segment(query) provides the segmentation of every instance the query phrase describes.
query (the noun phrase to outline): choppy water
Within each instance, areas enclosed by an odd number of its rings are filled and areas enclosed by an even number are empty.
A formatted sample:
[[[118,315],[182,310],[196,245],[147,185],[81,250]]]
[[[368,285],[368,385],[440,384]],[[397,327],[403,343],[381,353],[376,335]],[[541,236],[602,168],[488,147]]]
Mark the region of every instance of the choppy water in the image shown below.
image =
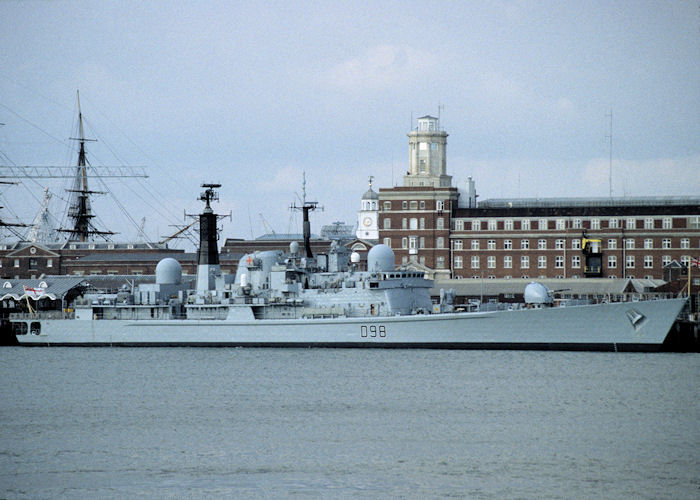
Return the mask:
[[[405,350],[122,348],[26,348],[0,347],[1,404],[0,463],[0,498],[274,497],[323,497],[618,498],[700,498],[700,354],[647,354]]]

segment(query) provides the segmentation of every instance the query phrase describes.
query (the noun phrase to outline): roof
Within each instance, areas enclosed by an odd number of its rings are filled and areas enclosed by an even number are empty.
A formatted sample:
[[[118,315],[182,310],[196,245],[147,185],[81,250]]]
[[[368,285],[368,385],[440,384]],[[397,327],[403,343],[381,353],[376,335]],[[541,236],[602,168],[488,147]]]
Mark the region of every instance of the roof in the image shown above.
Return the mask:
[[[564,207],[614,207],[647,206],[657,207],[662,206],[671,206],[700,205],[700,197],[692,196],[652,196],[648,197],[599,197],[541,198],[490,199],[478,202],[478,208],[511,208],[534,207],[541,208]]]
[[[18,300],[23,299],[26,295],[25,287],[40,290],[39,297],[47,296],[53,300],[63,298],[67,292],[82,284],[86,281],[86,277],[80,276],[49,276],[44,278],[39,279],[1,280],[2,286],[0,290],[0,300],[11,298]]]
[[[159,261],[165,258],[173,258],[179,261],[197,261],[197,253],[183,253],[161,252],[154,253],[126,252],[101,252],[87,255],[73,261],[68,261],[67,264],[71,262],[75,263],[96,262],[101,262],[105,261],[114,262],[139,262],[143,261],[148,262]]]
[[[371,187],[362,195],[362,200],[378,200],[378,195]]]

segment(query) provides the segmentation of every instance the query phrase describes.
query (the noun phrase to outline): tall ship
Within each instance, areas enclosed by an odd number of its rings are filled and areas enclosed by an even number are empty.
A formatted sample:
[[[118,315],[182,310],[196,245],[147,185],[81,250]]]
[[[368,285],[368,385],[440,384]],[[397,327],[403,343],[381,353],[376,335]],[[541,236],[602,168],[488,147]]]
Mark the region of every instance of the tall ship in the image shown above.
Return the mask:
[[[340,244],[332,244],[327,253],[313,255],[311,250],[309,212],[315,209],[315,202],[303,202],[299,208],[303,213],[303,246],[293,241],[287,251],[261,251],[242,256],[235,276],[221,273],[217,243],[217,215],[210,204],[218,199],[219,184],[204,184],[200,199],[206,205],[199,217],[198,272],[193,286],[183,279],[180,263],[169,257],[158,262],[155,282],[123,287],[110,294],[87,289],[79,278],[59,296],[53,292],[49,277],[37,288],[25,292],[28,306],[30,294],[37,309],[10,315],[13,332],[21,346],[194,346],[423,348],[660,351],[674,322],[685,305],[686,299],[653,300],[551,308],[551,292],[534,282],[524,291],[528,307],[492,312],[456,312],[453,291],[441,290],[439,301],[432,302],[429,291],[433,284],[422,272],[395,265],[393,249],[379,243],[368,252],[366,270],[360,270],[359,256]]]

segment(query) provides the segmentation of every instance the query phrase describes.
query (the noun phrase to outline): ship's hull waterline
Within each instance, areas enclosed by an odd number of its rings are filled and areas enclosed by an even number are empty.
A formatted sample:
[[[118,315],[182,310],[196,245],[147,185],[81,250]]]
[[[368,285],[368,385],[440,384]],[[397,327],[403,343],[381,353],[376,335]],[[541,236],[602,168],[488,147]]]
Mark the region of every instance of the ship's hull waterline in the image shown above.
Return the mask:
[[[344,347],[568,350],[629,351],[659,351],[686,299],[666,300],[604,304],[583,306],[474,313],[459,313],[385,317],[233,321],[221,320],[40,320],[40,334],[17,335],[18,343],[27,346],[213,346],[250,347]]]

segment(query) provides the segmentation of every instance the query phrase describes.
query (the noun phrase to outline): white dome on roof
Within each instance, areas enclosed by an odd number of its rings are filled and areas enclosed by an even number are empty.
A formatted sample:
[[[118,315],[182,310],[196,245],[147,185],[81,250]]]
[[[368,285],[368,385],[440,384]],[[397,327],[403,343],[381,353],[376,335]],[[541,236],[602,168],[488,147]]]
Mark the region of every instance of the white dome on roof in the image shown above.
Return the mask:
[[[160,260],[156,267],[156,284],[178,284],[181,282],[182,270],[180,263],[173,258],[168,257]]]
[[[372,247],[368,253],[367,260],[367,269],[371,272],[387,272],[395,270],[395,258],[393,250],[388,246],[383,244],[379,244]]]

